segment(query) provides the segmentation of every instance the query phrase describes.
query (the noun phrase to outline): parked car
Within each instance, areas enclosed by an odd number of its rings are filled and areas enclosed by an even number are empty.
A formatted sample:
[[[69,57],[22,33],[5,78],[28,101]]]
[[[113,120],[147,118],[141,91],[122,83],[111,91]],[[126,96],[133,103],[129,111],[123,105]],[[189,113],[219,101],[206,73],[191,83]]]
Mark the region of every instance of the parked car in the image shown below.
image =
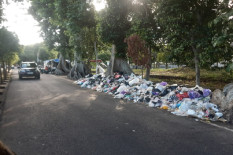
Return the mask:
[[[18,75],[19,73],[19,79],[22,79],[24,77],[35,77],[36,79],[40,79],[40,73],[36,63],[34,62],[22,62],[19,68]]]

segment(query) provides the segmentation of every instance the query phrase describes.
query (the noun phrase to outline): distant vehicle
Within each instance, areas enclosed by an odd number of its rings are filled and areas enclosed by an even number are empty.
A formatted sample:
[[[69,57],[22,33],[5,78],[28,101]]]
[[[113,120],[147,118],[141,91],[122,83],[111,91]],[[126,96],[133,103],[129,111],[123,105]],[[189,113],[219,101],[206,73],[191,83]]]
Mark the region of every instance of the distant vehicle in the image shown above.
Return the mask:
[[[40,69],[40,71],[43,75],[43,73],[47,74],[52,73],[50,74],[54,74],[55,71],[59,62],[59,59],[51,59],[49,60],[45,60],[44,63],[43,67]],[[67,63],[67,60],[66,61]]]
[[[24,77],[35,77],[36,79],[40,79],[40,73],[38,69],[37,64],[34,62],[22,62],[19,68],[18,75],[19,73],[19,79],[22,79]]]

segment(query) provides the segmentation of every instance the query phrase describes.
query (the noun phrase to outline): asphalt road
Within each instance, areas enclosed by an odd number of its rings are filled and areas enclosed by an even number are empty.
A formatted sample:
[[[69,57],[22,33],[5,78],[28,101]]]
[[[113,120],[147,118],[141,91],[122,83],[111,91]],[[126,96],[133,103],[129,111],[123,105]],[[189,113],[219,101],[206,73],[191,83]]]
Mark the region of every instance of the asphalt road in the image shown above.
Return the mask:
[[[109,95],[92,91],[88,89],[83,89],[63,77],[57,77],[53,75],[41,74],[41,80],[27,79],[19,81],[15,70],[12,81],[9,87],[7,98],[4,111],[0,125],[0,139],[14,151],[19,155],[106,155],[141,155],[174,154],[193,154],[197,155],[220,154],[233,154],[233,130],[221,128],[217,127],[197,121],[193,118],[175,116],[166,111],[147,107],[146,105],[127,102],[118,99],[114,99]]]

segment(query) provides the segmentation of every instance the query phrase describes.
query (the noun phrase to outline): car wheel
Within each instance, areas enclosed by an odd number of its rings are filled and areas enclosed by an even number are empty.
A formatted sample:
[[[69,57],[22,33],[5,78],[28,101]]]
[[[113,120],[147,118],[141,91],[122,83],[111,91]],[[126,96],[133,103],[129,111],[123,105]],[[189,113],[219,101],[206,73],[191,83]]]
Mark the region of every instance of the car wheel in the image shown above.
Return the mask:
[[[19,75],[19,79],[21,80],[22,78],[23,77]]]

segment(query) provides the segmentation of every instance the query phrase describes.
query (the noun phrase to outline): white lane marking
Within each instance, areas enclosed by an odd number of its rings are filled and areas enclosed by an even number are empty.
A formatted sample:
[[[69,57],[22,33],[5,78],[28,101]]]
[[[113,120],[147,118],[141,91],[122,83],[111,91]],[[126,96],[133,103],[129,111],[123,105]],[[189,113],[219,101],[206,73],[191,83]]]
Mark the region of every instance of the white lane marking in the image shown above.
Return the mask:
[[[212,126],[214,126],[221,129],[224,129],[233,133],[233,129],[227,128],[228,127],[219,126],[219,125],[208,122],[200,121],[206,124],[208,124]]]

